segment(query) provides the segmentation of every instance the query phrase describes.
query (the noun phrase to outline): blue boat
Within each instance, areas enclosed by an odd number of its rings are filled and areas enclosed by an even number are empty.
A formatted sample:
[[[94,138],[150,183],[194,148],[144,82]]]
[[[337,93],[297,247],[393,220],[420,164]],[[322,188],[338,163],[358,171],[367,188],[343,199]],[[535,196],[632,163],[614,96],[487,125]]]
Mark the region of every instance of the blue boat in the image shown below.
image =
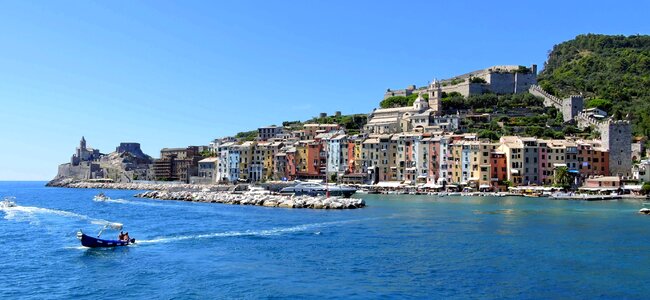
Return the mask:
[[[77,234],[77,238],[81,240],[81,245],[85,247],[94,248],[111,247],[126,246],[135,243],[135,239],[130,239],[127,241],[102,239],[100,238],[101,234],[104,230],[108,228],[112,228],[118,230],[122,230],[122,224],[116,223],[110,223],[105,225],[103,229],[99,233],[96,237],[90,236],[84,233],[80,230]]]

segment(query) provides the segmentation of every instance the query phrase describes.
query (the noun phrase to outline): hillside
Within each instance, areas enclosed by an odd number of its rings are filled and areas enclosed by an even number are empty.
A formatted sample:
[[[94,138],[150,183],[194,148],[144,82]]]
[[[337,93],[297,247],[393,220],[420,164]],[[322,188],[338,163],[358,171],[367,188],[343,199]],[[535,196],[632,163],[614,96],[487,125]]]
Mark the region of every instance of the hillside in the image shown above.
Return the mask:
[[[598,107],[619,118],[625,119],[628,114],[633,126],[633,135],[650,136],[650,35],[618,36],[588,34],[578,36],[574,39],[555,45],[549,55],[543,71],[538,75],[538,82],[545,90],[559,97],[563,97],[573,94],[584,93],[586,107]]]

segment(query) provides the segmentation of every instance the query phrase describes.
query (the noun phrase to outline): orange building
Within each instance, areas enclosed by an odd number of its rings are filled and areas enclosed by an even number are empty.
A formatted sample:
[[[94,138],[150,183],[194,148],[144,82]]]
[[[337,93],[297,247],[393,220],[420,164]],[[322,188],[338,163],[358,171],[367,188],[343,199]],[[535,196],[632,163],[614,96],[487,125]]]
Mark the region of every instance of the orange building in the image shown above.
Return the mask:
[[[503,181],[507,180],[508,174],[508,167],[506,153],[502,152],[494,151],[490,153],[491,184],[494,189],[501,190],[506,190],[507,187],[503,185]]]
[[[603,148],[597,147],[597,144],[585,142],[577,142],[578,154],[578,170],[582,178],[586,178],[590,176],[599,175],[605,176],[609,175],[609,152]]]

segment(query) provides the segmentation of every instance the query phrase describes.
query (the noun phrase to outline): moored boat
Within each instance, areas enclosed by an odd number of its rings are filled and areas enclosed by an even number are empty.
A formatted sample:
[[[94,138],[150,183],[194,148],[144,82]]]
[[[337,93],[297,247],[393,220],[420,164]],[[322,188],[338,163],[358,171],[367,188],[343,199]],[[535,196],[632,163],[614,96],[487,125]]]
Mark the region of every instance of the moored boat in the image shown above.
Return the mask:
[[[324,185],[316,183],[301,182],[294,186],[284,188],[280,190],[280,194],[283,194],[299,196],[303,195],[316,196],[320,196],[325,195],[329,192],[329,196],[340,196],[346,198],[348,198],[357,191],[355,188],[345,186],[331,185]]]

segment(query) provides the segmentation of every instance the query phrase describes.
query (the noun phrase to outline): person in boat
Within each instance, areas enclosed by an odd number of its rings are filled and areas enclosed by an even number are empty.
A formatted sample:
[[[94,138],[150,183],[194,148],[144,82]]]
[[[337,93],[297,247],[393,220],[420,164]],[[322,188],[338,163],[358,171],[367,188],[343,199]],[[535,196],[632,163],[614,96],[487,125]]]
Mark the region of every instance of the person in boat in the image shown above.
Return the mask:
[[[125,232],[121,231],[120,232],[118,236],[118,240],[123,241],[124,239],[125,234],[123,233]]]
[[[128,232],[126,232],[123,236],[123,237],[122,241],[129,242],[130,240],[130,238]]]

